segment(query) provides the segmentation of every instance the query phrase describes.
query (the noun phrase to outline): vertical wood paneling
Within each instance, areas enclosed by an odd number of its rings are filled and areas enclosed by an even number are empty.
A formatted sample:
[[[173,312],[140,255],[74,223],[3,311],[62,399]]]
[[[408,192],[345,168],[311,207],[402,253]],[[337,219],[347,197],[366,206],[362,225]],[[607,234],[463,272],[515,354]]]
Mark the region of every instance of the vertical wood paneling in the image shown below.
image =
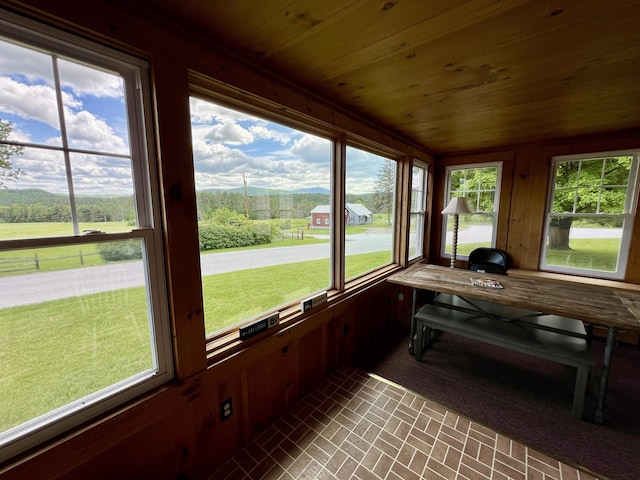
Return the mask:
[[[519,268],[531,270],[537,270],[539,264],[541,243],[544,230],[544,215],[548,186],[549,160],[544,158],[538,145],[529,145],[518,148],[513,175],[513,187],[510,204],[511,212],[509,224],[509,240],[506,249],[512,262],[513,268]]]
[[[247,413],[249,420],[251,438],[259,433],[276,418],[284,412],[283,360],[283,350],[275,350],[247,367],[247,383],[248,409]]]
[[[300,338],[297,354],[297,362],[292,358],[289,359],[293,366],[297,366],[298,374],[298,383],[296,391],[300,397],[312,390],[324,377],[328,373],[324,370],[322,358],[323,354],[323,349],[327,347],[326,338],[326,325],[317,330],[312,332]]]
[[[154,82],[157,96],[157,125],[160,162],[160,172],[164,197],[167,275],[169,282],[173,327],[176,371],[179,378],[184,378],[203,370],[206,365],[204,324],[200,270],[200,261],[193,163],[191,155],[189,88],[186,65],[180,63],[176,52],[166,51],[155,58]]]

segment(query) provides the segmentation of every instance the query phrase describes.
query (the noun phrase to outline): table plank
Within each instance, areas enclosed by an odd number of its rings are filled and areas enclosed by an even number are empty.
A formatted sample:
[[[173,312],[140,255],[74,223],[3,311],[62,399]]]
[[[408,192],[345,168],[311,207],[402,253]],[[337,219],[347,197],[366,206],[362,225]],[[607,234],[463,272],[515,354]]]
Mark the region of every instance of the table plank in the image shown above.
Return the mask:
[[[504,275],[489,274],[423,263],[418,263],[389,277],[390,282],[426,290],[460,295],[577,319],[601,325],[640,330],[640,301],[635,293],[606,286],[569,282],[559,282],[556,278],[552,281],[540,278],[511,277]],[[504,288],[490,288],[471,285],[471,278],[485,278],[499,281]]]

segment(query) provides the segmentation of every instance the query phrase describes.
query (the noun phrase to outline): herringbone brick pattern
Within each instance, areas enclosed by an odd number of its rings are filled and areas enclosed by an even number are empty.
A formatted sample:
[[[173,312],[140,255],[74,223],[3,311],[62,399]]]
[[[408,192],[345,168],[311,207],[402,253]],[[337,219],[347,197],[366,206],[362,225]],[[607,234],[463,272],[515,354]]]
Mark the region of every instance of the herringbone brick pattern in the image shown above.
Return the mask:
[[[304,398],[296,408],[279,419],[250,444],[224,465],[212,478],[216,480],[266,479],[273,480],[321,479],[326,480],[416,480],[420,479],[501,480],[594,480],[599,477],[561,462],[495,432],[469,419],[448,411],[443,407],[376,376],[346,366],[336,373]]]

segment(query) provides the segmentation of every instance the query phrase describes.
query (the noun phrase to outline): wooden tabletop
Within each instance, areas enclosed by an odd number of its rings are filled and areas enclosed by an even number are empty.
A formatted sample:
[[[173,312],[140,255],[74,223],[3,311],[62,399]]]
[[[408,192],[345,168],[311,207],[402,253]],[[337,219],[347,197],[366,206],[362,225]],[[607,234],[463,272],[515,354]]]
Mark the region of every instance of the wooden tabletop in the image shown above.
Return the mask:
[[[613,287],[569,282],[550,281],[543,278],[527,278],[483,273],[423,263],[417,263],[389,277],[388,281],[406,286],[439,292],[459,295],[573,318],[601,325],[640,330],[640,295],[636,292]],[[471,278],[497,280],[504,288],[475,286],[471,284]]]

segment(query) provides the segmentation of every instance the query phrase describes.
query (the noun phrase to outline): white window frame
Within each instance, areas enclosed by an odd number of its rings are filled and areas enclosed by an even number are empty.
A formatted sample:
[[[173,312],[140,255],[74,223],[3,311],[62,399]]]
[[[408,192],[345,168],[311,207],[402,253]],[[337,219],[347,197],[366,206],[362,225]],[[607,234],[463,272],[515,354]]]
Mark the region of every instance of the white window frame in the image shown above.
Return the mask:
[[[613,151],[558,156],[552,157],[552,166],[549,181],[548,195],[541,255],[540,260],[540,269],[560,273],[620,280],[625,277],[636,212],[640,188],[639,184],[640,150],[620,150]],[[549,233],[550,216],[552,215],[553,202],[558,164],[565,161],[597,159],[616,156],[633,156],[628,184],[632,191],[627,193],[623,214],[577,214],[569,213],[562,216],[585,217],[594,217],[599,216],[612,218],[619,217],[624,219],[619,254],[615,272],[611,272],[600,270],[575,268],[546,264],[547,240]]]
[[[408,260],[411,261],[423,257],[424,253],[424,236],[426,213],[427,193],[429,169],[427,164],[416,159],[414,159],[411,172],[412,183],[410,196],[409,221],[407,234],[410,239],[411,235],[411,217],[415,215],[417,219],[415,227],[415,252],[412,256],[409,252]],[[416,190],[413,184],[413,168],[421,168],[423,172],[421,176],[422,188],[417,207],[414,211],[413,198],[413,194]]]
[[[107,233],[99,235],[80,235],[76,233],[68,236],[18,239],[0,241],[0,250],[5,250],[105,242],[117,240],[136,239],[142,241],[146,270],[146,282],[152,352],[155,368],[140,372],[132,377],[107,387],[8,430],[0,433],[0,462],[83,423],[167,382],[174,376],[163,251],[159,193],[155,185],[159,184],[153,154],[149,75],[147,62],[13,14],[0,9],[0,35],[7,38],[77,62],[85,62],[94,68],[103,68],[120,73],[127,87],[126,96],[133,178],[138,226],[129,232]]]
[[[494,201],[494,208],[492,212],[477,212],[474,205],[469,204],[469,206],[474,213],[489,214],[492,218],[492,230],[491,247],[495,249],[496,243],[497,229],[497,225],[500,201],[502,174],[502,162],[489,162],[487,163],[482,163],[459,165],[455,165],[446,167],[446,186],[443,206],[447,205],[451,195],[451,175],[453,171],[468,169],[472,169],[497,168]],[[441,224],[441,241],[440,256],[444,258],[450,258],[452,254],[446,253],[447,218],[450,215],[442,215]],[[457,253],[456,256],[459,259],[468,259],[468,255]]]

